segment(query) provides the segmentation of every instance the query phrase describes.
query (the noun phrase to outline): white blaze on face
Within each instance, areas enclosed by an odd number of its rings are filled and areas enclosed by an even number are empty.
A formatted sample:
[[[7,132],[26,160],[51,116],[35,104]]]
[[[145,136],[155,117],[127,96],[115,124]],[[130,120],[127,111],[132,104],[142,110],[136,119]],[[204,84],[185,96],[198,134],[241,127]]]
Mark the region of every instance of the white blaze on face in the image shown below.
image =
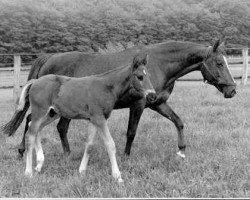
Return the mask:
[[[144,68],[143,72],[146,76],[146,70]]]
[[[232,79],[234,82],[235,83],[234,79],[229,68],[229,66],[227,60],[225,56],[223,56],[223,58],[226,64],[226,66]]]

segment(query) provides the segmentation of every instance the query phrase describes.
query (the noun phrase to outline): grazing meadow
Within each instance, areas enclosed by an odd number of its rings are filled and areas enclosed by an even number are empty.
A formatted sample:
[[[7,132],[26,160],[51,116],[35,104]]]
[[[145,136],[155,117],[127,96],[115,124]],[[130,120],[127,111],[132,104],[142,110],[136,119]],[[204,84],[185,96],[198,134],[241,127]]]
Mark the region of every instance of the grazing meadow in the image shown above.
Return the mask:
[[[125,145],[129,110],[127,109],[113,111],[112,115],[108,121],[111,133],[115,142],[117,151],[117,159],[124,183],[119,185],[111,176],[111,166],[108,156],[101,139],[97,136],[95,144],[91,151],[91,155],[86,176],[80,175],[78,169],[82,158],[87,137],[86,131],[88,122],[81,120],[74,120],[70,125],[68,136],[72,154],[68,157],[63,156],[61,145],[55,122],[43,129],[42,133],[44,137],[42,141],[45,157],[44,166],[40,174],[35,173],[32,179],[24,177],[25,161],[17,158],[17,147],[20,142],[24,126],[24,122],[14,136],[9,138],[0,134],[0,197],[123,197],[191,197],[195,198],[216,197],[250,197],[250,135],[249,131],[250,125],[250,85],[238,86],[238,93],[233,99],[226,99],[212,86],[199,82],[189,82],[179,81],[176,85],[168,103],[182,119],[185,125],[184,130],[187,146],[185,160],[177,156],[177,132],[174,124],[156,112],[146,109],[143,114],[138,129],[130,157],[125,157],[123,153]],[[12,116],[14,109],[12,97],[12,90],[3,88],[0,92],[0,124],[7,122]]]

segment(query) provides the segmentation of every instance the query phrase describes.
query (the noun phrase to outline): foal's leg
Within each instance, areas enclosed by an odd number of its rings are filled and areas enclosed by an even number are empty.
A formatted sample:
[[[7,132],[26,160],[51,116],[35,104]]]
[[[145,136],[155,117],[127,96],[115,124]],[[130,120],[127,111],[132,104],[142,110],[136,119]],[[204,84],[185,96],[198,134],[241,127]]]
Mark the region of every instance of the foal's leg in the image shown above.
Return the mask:
[[[51,117],[47,114],[46,116],[42,118],[41,123],[39,127],[38,131],[36,135],[35,146],[36,156],[37,162],[37,166],[35,168],[36,171],[39,172],[40,172],[44,162],[44,155],[42,147],[41,138],[41,134],[42,128],[54,121],[54,120],[58,118],[58,116],[56,115],[53,117]]]
[[[18,151],[19,154],[18,154],[20,158],[22,158],[25,151],[25,139],[26,131],[27,133],[29,126],[30,121],[31,123],[31,114],[30,114],[26,117],[26,121],[24,133],[22,139],[22,140],[19,146]]]
[[[26,164],[25,175],[31,177],[33,173],[32,168],[32,159],[33,149],[34,149],[36,145],[35,143],[37,134],[41,124],[39,121],[31,121],[31,123],[29,127],[28,131],[26,135],[27,139],[27,147]]]
[[[146,103],[144,99],[137,102],[130,107],[130,111],[129,118],[127,134],[127,140],[125,150],[125,155],[130,155],[131,147],[135,137],[138,125]]]
[[[61,117],[57,125],[57,130],[58,130],[62,145],[65,157],[66,155],[67,157],[70,153],[70,149],[67,136],[67,132],[68,130],[69,124],[71,120],[63,117]]]
[[[86,145],[85,150],[82,161],[81,162],[79,169],[79,172],[85,174],[86,172],[87,167],[89,158],[89,146],[90,148],[93,144],[94,138],[96,134],[96,130],[97,131],[95,126],[91,123],[89,123],[88,126],[88,140]]]
[[[40,172],[44,162],[44,157],[41,141],[41,137],[40,133],[41,135],[40,131],[37,135],[35,142],[35,149],[36,153],[37,165],[35,168],[36,171],[39,172]]]
[[[105,120],[104,119],[103,123],[98,125],[102,131],[101,136],[107,149],[111,164],[112,170],[112,175],[119,183],[123,182],[123,179],[122,181],[120,170],[119,170],[116,158],[116,149],[115,144],[110,133],[107,125],[107,121]]]
[[[184,158],[185,158],[185,154],[184,154],[186,146],[184,137],[183,128],[184,130],[184,125],[181,119],[180,118],[172,109],[167,103],[168,102],[166,102],[159,105],[151,107],[150,108],[156,111],[160,114],[172,121],[175,125],[177,129],[178,135],[178,144],[179,152],[176,154]]]

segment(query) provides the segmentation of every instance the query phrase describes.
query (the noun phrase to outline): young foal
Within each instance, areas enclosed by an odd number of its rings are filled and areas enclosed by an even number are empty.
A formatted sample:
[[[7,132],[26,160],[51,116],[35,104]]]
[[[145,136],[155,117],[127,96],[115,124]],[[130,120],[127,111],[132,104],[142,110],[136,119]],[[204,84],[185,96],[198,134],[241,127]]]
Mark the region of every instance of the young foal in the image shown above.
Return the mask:
[[[28,94],[31,106],[32,118],[26,139],[28,143],[27,149],[26,166],[25,174],[32,177],[32,153],[34,148],[36,152],[37,162],[36,171],[40,172],[44,162],[44,156],[41,141],[41,129],[59,117],[64,117],[70,119],[82,119],[89,120],[90,124],[88,130],[88,140],[86,145],[84,155],[79,170],[80,173],[85,172],[89,158],[88,148],[92,145],[97,129],[99,129],[108,153],[112,168],[112,176],[120,182],[123,181],[118,167],[115,154],[116,152],[115,145],[108,128],[107,121],[117,101],[125,95],[131,97],[131,102],[141,98],[145,98],[148,94],[155,95],[155,91],[153,88],[149,78],[149,74],[145,66],[147,63],[147,56],[140,57],[136,56],[133,61],[133,65],[115,69],[99,75],[91,76],[80,78],[72,78],[64,76],[54,75],[47,75],[35,80],[33,79],[26,84],[22,91],[19,103],[19,110],[23,108],[26,97]]]

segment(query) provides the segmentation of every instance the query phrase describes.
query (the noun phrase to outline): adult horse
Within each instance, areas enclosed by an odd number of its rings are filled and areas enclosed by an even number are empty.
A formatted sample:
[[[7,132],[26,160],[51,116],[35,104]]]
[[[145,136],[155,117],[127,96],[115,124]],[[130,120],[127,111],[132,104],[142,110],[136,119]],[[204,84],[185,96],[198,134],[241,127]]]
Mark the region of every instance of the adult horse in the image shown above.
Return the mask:
[[[33,175],[32,164],[32,159],[33,149],[36,149],[37,161],[36,171],[40,172],[44,162],[44,156],[41,141],[41,131],[44,127],[60,117],[64,117],[70,119],[84,119],[90,121],[89,127],[88,140],[79,170],[80,174],[86,172],[89,155],[88,148],[92,145],[97,129],[101,130],[101,136],[108,152],[111,164],[113,177],[119,182],[123,182],[120,171],[117,164],[115,144],[110,133],[107,125],[107,121],[117,101],[125,95],[132,101],[144,98],[150,95],[153,101],[156,98],[155,91],[150,81],[148,72],[146,67],[147,61],[147,54],[140,58],[139,54],[133,60],[131,65],[120,67],[101,74],[79,78],[71,78],[66,76],[62,76],[50,74],[37,79],[30,80],[24,87],[21,94],[17,111],[13,116],[13,118],[17,117],[19,112],[22,112],[25,104],[25,98],[28,97],[31,105],[32,119],[27,134],[28,144],[26,160],[26,167],[25,174],[29,176]],[[8,123],[4,126],[3,133],[11,135],[15,133],[4,132],[14,124]]]
[[[126,108],[130,108],[129,120],[127,134],[127,141],[125,149],[125,154],[129,155],[133,141],[135,136],[139,121],[145,107],[148,107],[170,120],[175,124],[178,134],[178,141],[179,155],[185,157],[184,153],[186,145],[184,139],[183,129],[184,127],[182,120],[172,109],[168,104],[167,101],[173,89],[175,80],[180,77],[193,71],[200,70],[205,81],[214,86],[223,94],[225,98],[232,98],[236,93],[236,84],[229,70],[225,55],[218,39],[213,46],[208,46],[195,43],[179,41],[172,41],[141,47],[134,47],[120,52],[103,55],[99,54],[89,54],[78,52],[61,53],[52,55],[45,55],[37,59],[34,63],[29,73],[28,80],[40,77],[47,74],[58,74],[76,77],[81,77],[104,72],[113,68],[119,63],[124,66],[132,59],[135,54],[143,52],[149,54],[150,59],[148,65],[148,69],[151,75],[151,81],[157,93],[157,100],[154,104],[150,105],[143,99],[128,105],[128,101],[125,97],[115,105],[115,109]],[[57,128],[60,135],[64,153],[69,154],[70,150],[67,138],[67,131],[71,120],[63,117],[59,121]],[[18,151],[22,157],[25,148],[24,141],[24,136]],[[24,112],[20,114],[19,119],[23,118],[29,107],[28,98],[25,104]],[[31,115],[28,115],[25,130],[27,131],[29,121],[31,120]],[[15,121],[18,127],[19,120]]]

